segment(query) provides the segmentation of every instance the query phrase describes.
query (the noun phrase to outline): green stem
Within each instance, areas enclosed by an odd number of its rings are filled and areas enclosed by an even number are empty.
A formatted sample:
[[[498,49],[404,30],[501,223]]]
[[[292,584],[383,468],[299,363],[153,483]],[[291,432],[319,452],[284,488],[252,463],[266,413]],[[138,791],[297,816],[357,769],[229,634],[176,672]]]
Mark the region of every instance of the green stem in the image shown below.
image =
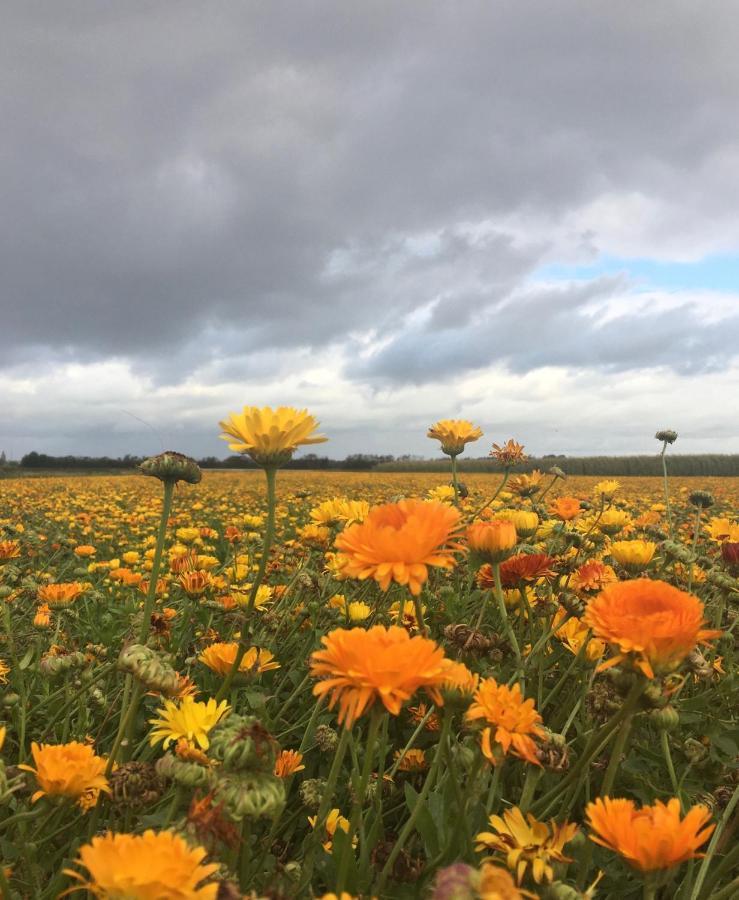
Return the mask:
[[[644,688],[644,683],[641,679],[636,681],[624,703],[624,715],[612,749],[610,760],[600,790],[600,797],[609,796],[614,784],[618,768],[621,762],[621,757],[626,747],[630,734],[634,714]]]
[[[139,635],[139,643],[144,644],[147,639],[151,625],[151,620],[164,545],[168,520],[171,510],[175,481],[164,481],[164,488],[163,503],[155,550],[149,584],[144,605],[143,619]]]
[[[734,900],[739,894],[739,877],[737,877],[728,885],[717,892],[710,895],[706,900]]]
[[[684,811],[684,806],[681,792],[670,751],[669,740],[668,734],[666,730],[662,730],[660,736],[661,747],[672,786],[673,792],[680,802],[681,810]]]
[[[690,898],[690,900],[698,900],[704,881],[708,873],[711,862],[716,852],[719,840],[727,824],[730,820],[733,814],[735,808],[739,802],[739,786],[737,786],[718,823],[711,837],[705,856],[702,860]]]
[[[666,461],[666,455],[667,443],[665,440],[662,450],[661,455],[663,474],[663,479],[666,509],[668,521],[668,525],[671,539],[674,539],[673,527],[670,502]]]
[[[697,544],[699,535],[701,520],[701,514],[702,510],[699,506],[696,510],[696,516],[694,524],[694,531],[692,545],[692,555],[693,559],[688,563],[689,571],[687,590],[688,594],[692,591],[694,560],[696,556]]]
[[[503,621],[503,625],[507,636],[515,655],[518,670],[522,670],[522,664],[520,648],[506,609],[500,575],[500,566],[499,562],[494,562],[492,566],[494,576],[495,592],[499,613]]]
[[[276,495],[276,474],[277,470],[273,467],[264,469],[267,483],[267,519],[259,567],[253,582],[244,614],[244,626],[241,630],[239,645],[234,661],[221,686],[216,696],[216,700],[220,702],[229,692],[234,678],[239,669],[244,656],[249,646],[250,618],[253,611],[258,590],[263,581],[268,562],[269,552],[274,539],[275,529]]]
[[[457,473],[457,457],[455,453],[451,457],[451,468],[452,482],[454,490],[454,501],[455,505],[459,506],[459,493]]]

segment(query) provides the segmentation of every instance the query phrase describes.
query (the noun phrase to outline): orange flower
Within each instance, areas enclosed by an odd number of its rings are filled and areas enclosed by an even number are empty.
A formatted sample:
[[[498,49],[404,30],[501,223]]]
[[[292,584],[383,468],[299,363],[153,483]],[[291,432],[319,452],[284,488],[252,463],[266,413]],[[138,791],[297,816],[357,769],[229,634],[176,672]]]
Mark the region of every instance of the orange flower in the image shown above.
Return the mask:
[[[696,850],[706,842],[715,828],[713,824],[706,824],[710,817],[710,811],[702,805],[693,806],[681,821],[680,801],[674,798],[665,803],[657,801],[652,805],[636,809],[634,802],[628,799],[605,797],[589,804],[586,810],[589,826],[595,834],[591,834],[591,840],[618,853],[632,866],[644,872],[673,867],[689,859],[701,856]]]
[[[489,455],[505,466],[509,467],[526,460],[527,456],[524,452],[524,446],[513,439],[510,439],[502,445],[493,444]]]
[[[282,750],[275,761],[274,773],[277,777],[286,778],[298,771],[304,770],[306,766],[302,765],[303,756],[300,752],[293,750]]]
[[[91,545],[80,545],[75,547],[73,552],[79,557],[90,557],[95,555],[97,551],[95,547]]]
[[[580,501],[576,498],[570,497],[559,497],[553,503],[550,512],[565,521],[568,521],[576,517],[581,511]]]
[[[600,590],[608,584],[616,582],[617,578],[612,567],[596,560],[590,560],[582,564],[572,575],[569,586],[575,591],[591,591]]]
[[[515,525],[511,521],[504,519],[494,519],[489,521],[472,523],[467,527],[466,536],[470,549],[480,556],[491,562],[502,561],[516,545],[517,537]]]
[[[358,717],[379,700],[391,714],[397,715],[405,701],[421,688],[425,689],[436,705],[443,705],[443,699],[438,689],[450,679],[443,650],[432,640],[419,636],[411,637],[405,629],[397,626],[386,627],[377,625],[364,632],[361,628],[349,629],[337,629],[322,638],[324,648],[313,653],[311,659],[311,675],[323,679],[314,686],[313,693],[318,696],[328,695],[330,699],[329,707],[339,704],[339,722],[351,727]]]
[[[199,661],[218,674],[224,676],[231,670],[239,647],[236,642],[225,643],[219,642],[206,647],[198,657]],[[249,674],[254,672],[259,673],[280,668],[280,664],[275,661],[272,653],[268,650],[251,647],[245,653],[240,663],[239,672]]]
[[[187,595],[191,597],[197,597],[202,595],[211,586],[211,576],[206,570],[196,570],[194,571],[183,571],[180,575],[178,580],[180,585]]]
[[[0,561],[17,558],[21,555],[20,543],[18,541],[10,540],[0,541]]]
[[[373,507],[364,521],[350,526],[337,536],[335,545],[341,551],[342,575],[362,580],[371,577],[386,591],[392,580],[402,585],[407,585],[412,594],[418,595],[428,576],[428,565],[451,569],[454,564],[453,551],[460,549],[452,542],[459,519],[459,512],[448,505],[434,501],[403,500],[396,502]]]
[[[44,796],[61,796],[76,800],[82,804],[88,794],[96,796],[101,791],[109,792],[108,782],[104,774],[106,767],[106,760],[96,755],[90,745],[74,741],[65,744],[53,745],[32,743],[31,747],[35,768],[23,763],[18,768],[33,773],[39,788],[31,797],[32,803]]]
[[[511,688],[504,685],[499,685],[494,678],[488,678],[480,682],[474,696],[474,701],[465,715],[468,720],[482,719],[496,728],[494,736],[490,727],[484,728],[481,737],[481,748],[484,755],[495,765],[501,761],[501,756],[506,754],[511,750],[517,756],[535,765],[540,765],[536,752],[536,745],[532,737],[543,737],[543,732],[540,726],[542,719],[534,707],[534,699],[524,700],[518,683]],[[497,746],[493,747],[491,743],[491,736]]]
[[[50,607],[46,604],[41,604],[37,610],[33,621],[33,625],[38,628],[46,628],[50,626],[51,617],[50,612]]]
[[[600,594],[591,601],[583,617],[583,622],[593,630],[594,635],[617,648],[619,654],[600,666],[600,670],[613,666],[630,656],[636,666],[649,678],[655,677],[655,671],[663,675],[676,669],[697,644],[720,635],[720,631],[704,630],[703,604],[698,598],[661,581],[646,579],[636,579],[607,585]]]
[[[551,578],[557,574],[551,567],[556,560],[546,554],[540,553],[538,554],[518,554],[506,560],[501,564],[500,573],[503,587],[519,587],[521,582],[532,582],[542,578]]]
[[[84,589],[84,585],[78,582],[65,583],[51,584],[40,587],[38,591],[38,598],[41,603],[45,603],[52,608],[61,607],[65,607],[72,603],[75,599],[83,593]]]

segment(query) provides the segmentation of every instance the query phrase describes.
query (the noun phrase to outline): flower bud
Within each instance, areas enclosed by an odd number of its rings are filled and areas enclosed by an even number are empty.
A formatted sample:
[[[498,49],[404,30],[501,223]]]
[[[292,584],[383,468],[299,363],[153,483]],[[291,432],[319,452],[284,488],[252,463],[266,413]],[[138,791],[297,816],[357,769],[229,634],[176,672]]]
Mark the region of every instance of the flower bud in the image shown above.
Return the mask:
[[[198,484],[202,478],[202,473],[195,460],[175,451],[166,451],[162,453],[144,460],[139,467],[139,471],[143,475],[154,477],[165,483],[175,483],[183,481],[189,484]]]
[[[467,527],[466,536],[471,551],[481,560],[493,563],[502,561],[510,555],[517,542],[516,528],[512,521],[501,519],[495,519],[485,522],[475,522]]]
[[[664,430],[656,431],[655,437],[657,440],[663,442],[667,444],[673,444],[677,440],[678,434],[674,430],[666,429]]]
[[[236,821],[241,821],[245,818],[274,817],[280,812],[285,802],[285,791],[282,779],[265,773],[233,774],[219,774],[214,790],[214,798],[215,802],[224,804],[230,816]]]
[[[122,649],[118,661],[118,669],[134,676],[145,689],[158,692],[169,697],[175,696],[180,688],[180,678],[176,671],[154,650],[146,646],[138,644],[132,644]]]
[[[326,781],[317,777],[312,779],[305,779],[300,785],[299,792],[301,800],[304,806],[311,810],[318,810],[326,787]]]
[[[474,900],[478,895],[476,888],[479,881],[478,873],[472,866],[459,862],[438,870],[434,884],[431,900]]]
[[[179,785],[192,788],[198,787],[210,789],[215,779],[213,770],[194,762],[184,761],[173,754],[169,753],[159,759],[155,765],[156,773],[163,778],[175,781]]]
[[[713,496],[710,492],[699,490],[691,492],[688,497],[690,503],[697,508],[703,509],[707,509],[714,505],[715,501]]]
[[[321,751],[325,753],[330,753],[335,750],[339,740],[337,731],[325,724],[317,726],[314,737],[316,744]]]
[[[224,769],[235,772],[259,772],[272,773],[274,769],[277,747],[275,740],[255,716],[240,716],[232,714],[215,728],[210,739],[210,753],[212,758],[221,762]]]
[[[671,731],[678,727],[680,721],[678,712],[673,705],[668,705],[661,709],[655,709],[651,711],[649,717],[660,730],[667,731]]]

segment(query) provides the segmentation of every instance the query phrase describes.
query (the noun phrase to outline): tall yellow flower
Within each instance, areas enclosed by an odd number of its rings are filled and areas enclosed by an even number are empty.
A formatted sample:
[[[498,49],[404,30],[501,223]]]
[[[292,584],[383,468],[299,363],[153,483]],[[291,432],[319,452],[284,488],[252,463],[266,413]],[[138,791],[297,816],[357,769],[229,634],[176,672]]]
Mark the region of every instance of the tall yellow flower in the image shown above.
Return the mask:
[[[632,866],[644,872],[673,867],[684,861],[701,855],[697,851],[709,838],[716,825],[707,824],[711,814],[703,805],[693,806],[681,820],[680,800],[674,798],[665,803],[657,801],[652,805],[637,809],[633,800],[605,797],[590,803],[586,809],[588,823],[592,831],[591,840],[618,853]]]
[[[142,835],[108,833],[94,838],[80,848],[77,863],[89,872],[89,879],[74,870],[64,870],[66,874],[79,880],[82,886],[97,898],[124,898],[128,900],[156,900],[161,897],[170,900],[215,900],[220,889],[217,883],[202,884],[218,870],[218,863],[202,863],[208,852],[202,847],[190,847],[180,835],[170,831],[155,832],[147,829]]]
[[[224,432],[221,437],[229,442],[229,448],[236,452],[248,454],[258,465],[265,467],[279,467],[289,461],[298,446],[315,444],[327,441],[327,437],[314,433],[319,423],[305,410],[298,410],[292,407],[262,408],[245,406],[242,413],[233,413],[219,424]]]
[[[229,704],[224,700],[218,703],[212,698],[205,702],[196,701],[191,697],[184,697],[180,703],[164,699],[164,707],[159,709],[160,718],[150,720],[151,725],[156,726],[149,737],[152,746],[163,740],[164,750],[172,743],[184,738],[191,742],[196,742],[202,750],[207,750],[209,746],[208,734],[229,710]]]
[[[238,651],[238,646],[236,642],[225,643],[219,642],[211,645],[204,649],[198,657],[199,661],[218,674],[224,676],[230,671]],[[252,647],[247,650],[242,659],[238,671],[242,673],[259,673],[280,668],[280,664],[274,660],[273,654],[265,649]]]
[[[106,760],[96,755],[91,746],[74,741],[66,744],[50,745],[32,743],[31,749],[35,768],[26,764],[19,765],[20,769],[33,773],[39,788],[31,797],[33,803],[43,796],[60,796],[82,802],[86,796],[96,795],[101,791],[110,793],[108,782],[104,774],[106,767]]]
[[[448,505],[434,501],[405,500],[373,507],[363,522],[350,526],[337,536],[335,543],[341,554],[342,576],[361,579],[372,577],[386,591],[392,581],[408,587],[412,594],[418,595],[428,576],[428,566],[452,568],[454,564],[453,552],[459,548],[453,541],[459,521],[459,512]]]
[[[518,806],[505,811],[503,816],[492,815],[488,820],[494,832],[480,832],[476,838],[478,851],[491,850],[505,854],[507,867],[516,873],[517,881],[521,883],[530,865],[535,883],[551,883],[555,877],[552,862],[571,862],[563,853],[564,846],[574,837],[578,830],[577,825],[566,822],[559,826],[553,819],[549,824],[539,821],[530,813],[525,818]]]
[[[593,630],[595,636],[614,646],[618,651],[617,655],[600,666],[600,670],[613,666],[628,658],[649,678],[655,677],[655,673],[666,674],[677,668],[685,657],[700,643],[720,635],[720,631],[703,629],[704,619],[704,606],[698,598],[661,581],[642,578],[608,585],[590,602],[582,620],[585,625]]]
[[[524,700],[518,683],[510,688],[505,685],[499,685],[493,677],[481,681],[474,695],[474,701],[466,713],[467,720],[483,719],[490,727],[484,727],[481,737],[481,748],[483,753],[494,766],[501,761],[501,757],[511,751],[517,756],[534,765],[539,765],[534,738],[544,735],[540,725],[542,718],[535,709],[533,699]]]
[[[467,420],[445,419],[439,421],[430,427],[427,433],[427,437],[440,440],[442,452],[450,456],[457,456],[463,451],[467,443],[477,441],[483,434],[480,428]]]
[[[423,687],[439,706],[444,702],[438,689],[450,679],[444,651],[432,640],[419,636],[411,637],[405,629],[397,626],[386,627],[379,625],[364,631],[360,629],[337,629],[322,638],[323,648],[313,653],[311,659],[311,674],[321,679],[312,690],[316,696],[329,695],[329,707],[339,704],[339,722],[351,727],[358,717],[379,700],[392,715],[398,715],[403,704]]]
[[[625,540],[611,543],[608,552],[618,563],[630,571],[635,573],[643,571],[651,561],[657,549],[657,545],[653,542],[642,540]]]

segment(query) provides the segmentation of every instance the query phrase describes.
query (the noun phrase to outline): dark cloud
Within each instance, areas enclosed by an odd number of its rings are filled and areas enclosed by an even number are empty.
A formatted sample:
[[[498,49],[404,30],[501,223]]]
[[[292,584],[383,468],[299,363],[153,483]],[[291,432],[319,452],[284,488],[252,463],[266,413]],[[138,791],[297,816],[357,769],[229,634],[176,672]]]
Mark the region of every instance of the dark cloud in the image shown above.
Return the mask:
[[[527,294],[521,285],[552,245],[546,233],[523,238],[505,224],[512,215],[553,222],[606,192],[639,192],[658,201],[684,197],[686,217],[725,205],[732,186],[688,184],[688,176],[739,139],[739,71],[734,60],[739,24],[732,5],[644,4],[438,2],[164,3],[93,4],[27,2],[4,9],[0,103],[5,135],[0,149],[2,314],[0,349],[5,366],[33,358],[131,359],[139,372],[173,384],[199,369],[250,371],[246,357],[269,348],[326,347],[361,332],[390,335],[421,310],[432,309],[422,329],[403,332],[384,351],[351,369],[356,377],[418,380],[430,357],[457,370],[504,358],[515,371],[544,364],[628,366],[650,360],[688,370],[725,357],[722,329],[705,328],[689,314],[690,329],[661,314],[646,318],[638,336],[627,320],[601,327],[580,317],[580,294]],[[474,230],[482,222],[494,223],[486,234]],[[597,246],[597,234],[578,237]]]

